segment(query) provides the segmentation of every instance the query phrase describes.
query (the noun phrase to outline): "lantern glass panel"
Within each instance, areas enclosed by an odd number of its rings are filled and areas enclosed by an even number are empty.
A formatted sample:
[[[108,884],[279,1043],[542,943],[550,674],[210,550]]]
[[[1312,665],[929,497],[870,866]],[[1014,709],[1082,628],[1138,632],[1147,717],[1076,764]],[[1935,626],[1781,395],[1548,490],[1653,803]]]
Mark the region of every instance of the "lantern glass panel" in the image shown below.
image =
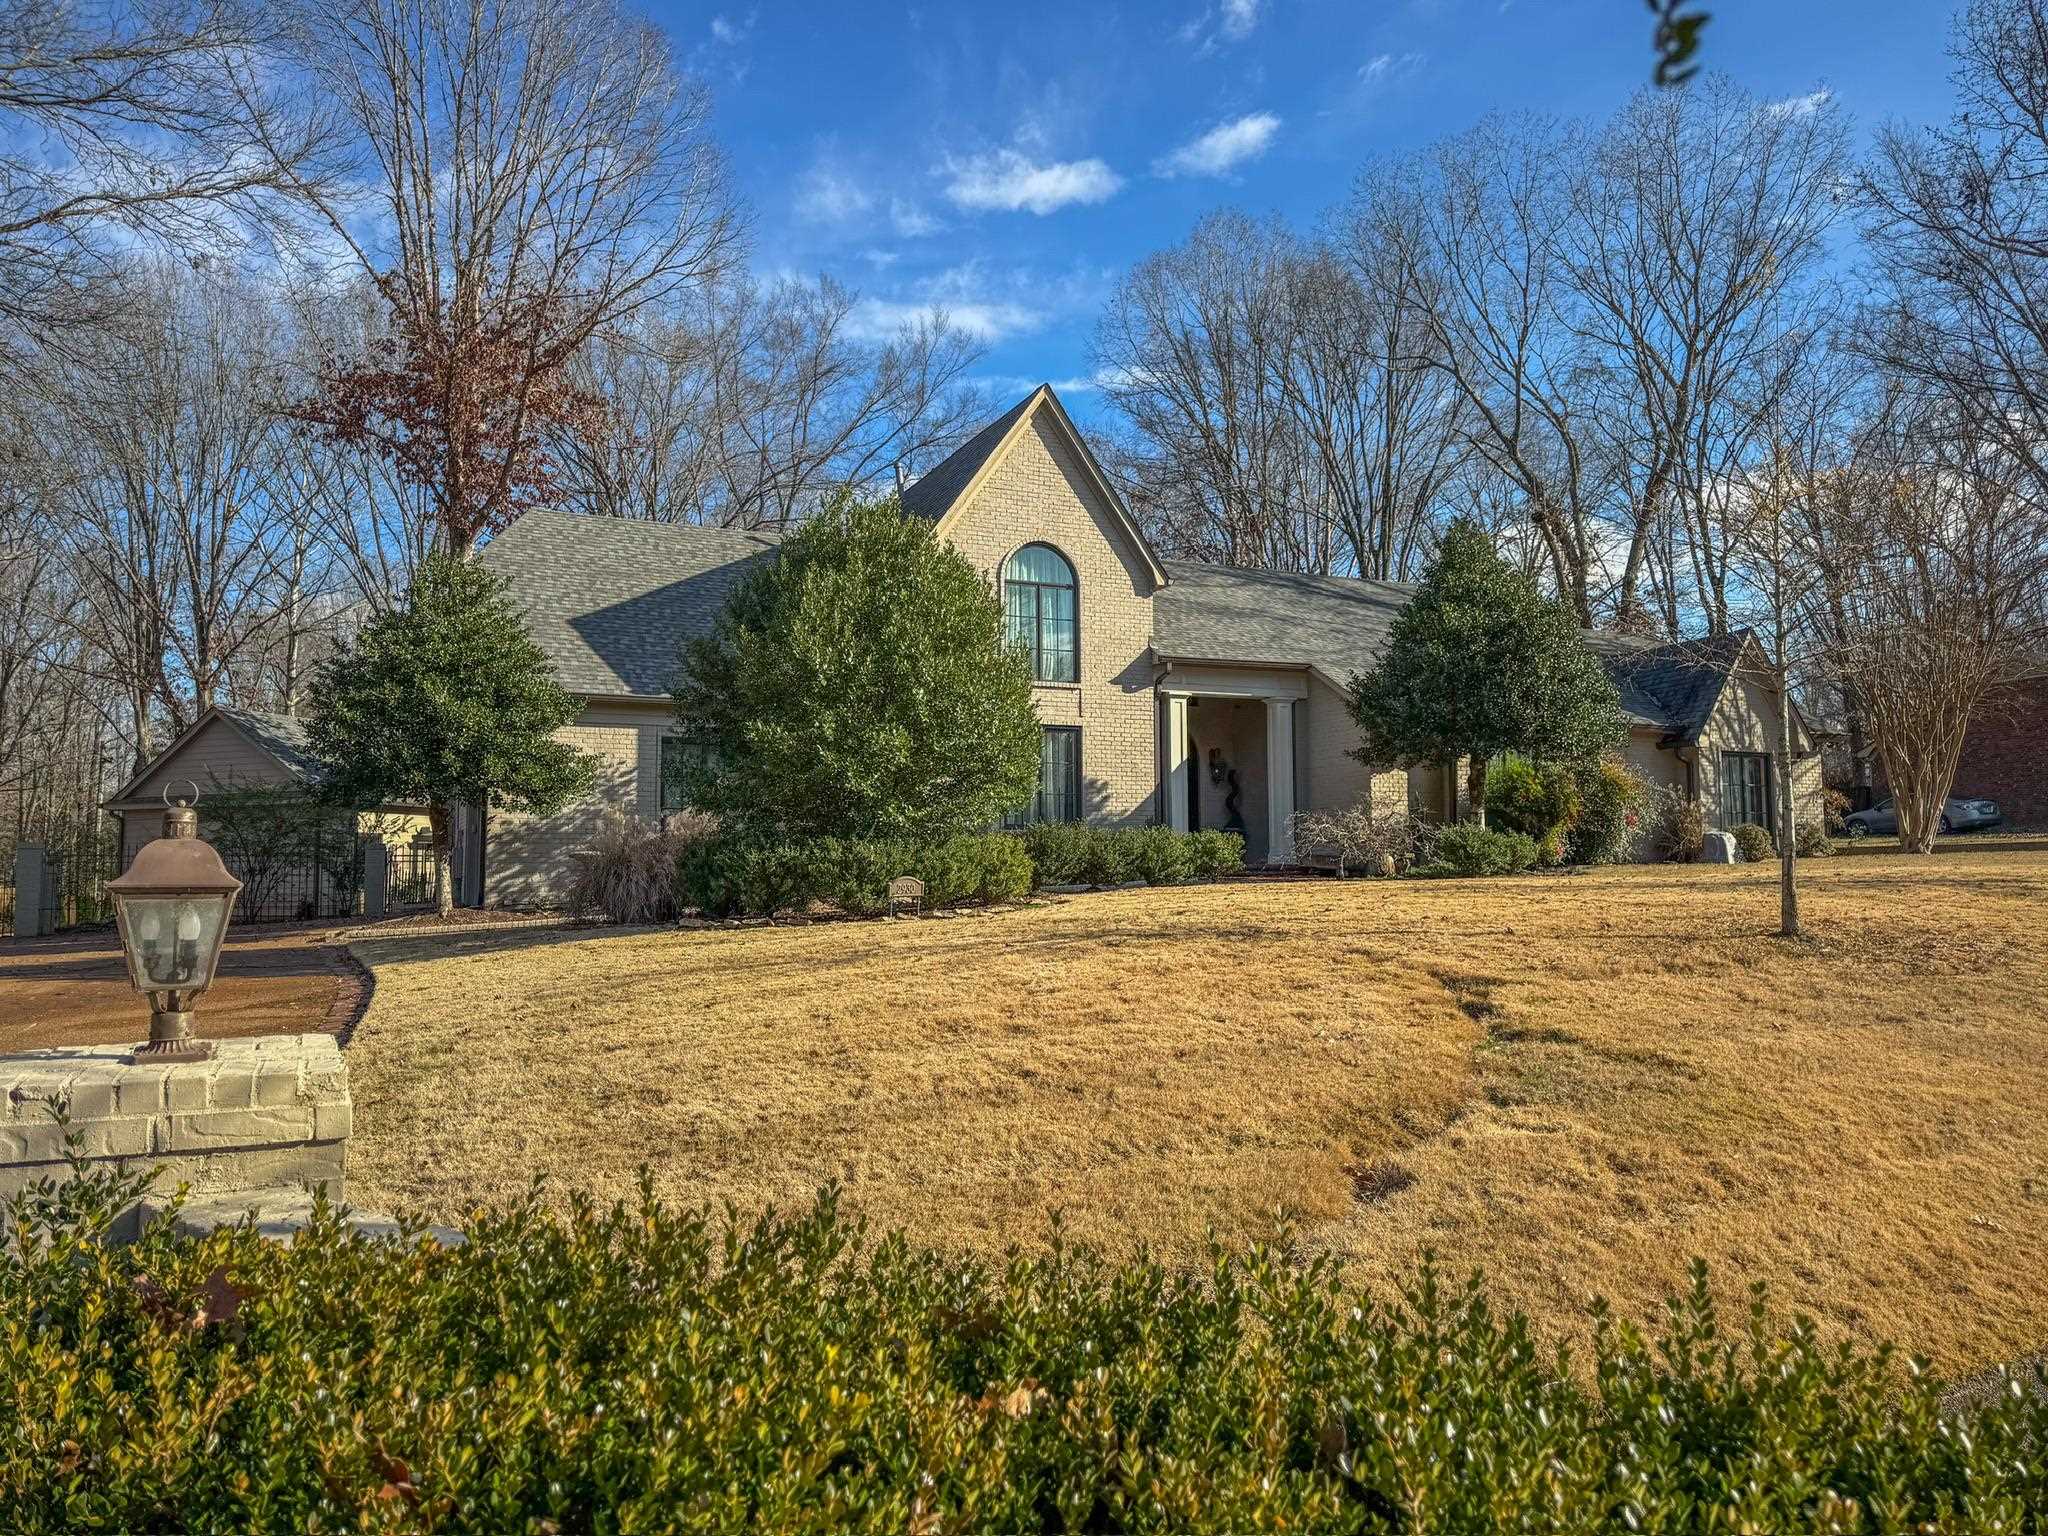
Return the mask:
[[[122,902],[130,968],[138,990],[203,990],[210,982],[225,927],[231,897],[217,895],[126,896]]]

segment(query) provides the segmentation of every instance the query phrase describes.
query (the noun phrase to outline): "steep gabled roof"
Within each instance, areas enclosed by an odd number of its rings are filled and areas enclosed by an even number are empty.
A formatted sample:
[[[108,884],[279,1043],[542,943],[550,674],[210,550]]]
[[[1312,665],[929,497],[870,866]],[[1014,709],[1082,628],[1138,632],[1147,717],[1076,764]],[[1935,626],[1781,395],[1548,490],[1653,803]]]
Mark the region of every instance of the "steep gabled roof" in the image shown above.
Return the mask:
[[[734,587],[763,561],[773,559],[780,537],[774,534],[533,510],[525,513],[478,552],[479,563],[505,579],[512,599],[523,610],[531,636],[554,664],[562,686],[573,693],[604,697],[657,697],[669,691],[683,639],[708,633]]]
[[[981,429],[903,492],[900,499],[904,510],[936,523],[946,515],[981,473],[1038,397],[1035,390]]]
[[[216,712],[280,763],[295,779],[309,786],[317,784],[325,777],[323,768],[313,754],[304,718],[300,717],[221,706]]]
[[[1695,740],[1706,725],[1744,653],[1754,640],[1749,631],[1742,631],[1675,641],[1648,640],[1607,631],[1590,631],[1588,638],[1617,688],[1633,723],[1654,727],[1685,741]]]
[[[312,753],[303,718],[215,704],[204,709],[191,725],[160,751],[102,804],[112,806],[134,799],[142,785],[191,744],[207,725],[218,719],[246,738],[249,742],[274,760],[292,780],[308,788],[317,787],[325,773]],[[195,783],[202,792],[207,786]]]
[[[905,510],[930,520],[941,535],[1034,417],[1044,415],[1059,432],[1157,585],[1167,586],[1169,574],[1049,383],[1040,385],[1022,400],[980,430],[932,470],[905,490],[901,499]]]

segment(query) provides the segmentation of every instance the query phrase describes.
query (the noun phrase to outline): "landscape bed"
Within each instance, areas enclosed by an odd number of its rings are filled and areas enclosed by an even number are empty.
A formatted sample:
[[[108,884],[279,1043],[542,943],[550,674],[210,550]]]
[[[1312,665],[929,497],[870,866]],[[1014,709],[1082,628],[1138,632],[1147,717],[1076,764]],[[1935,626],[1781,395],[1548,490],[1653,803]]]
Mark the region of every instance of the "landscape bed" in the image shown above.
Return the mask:
[[[350,1051],[356,1110],[349,1194],[364,1205],[444,1217],[518,1197],[535,1175],[625,1198],[643,1161],[665,1199],[795,1209],[832,1181],[851,1208],[948,1251],[999,1257],[1012,1243],[1042,1249],[1056,1209],[1071,1236],[1199,1268],[1209,1228],[1231,1241],[1271,1235],[1285,1211],[1300,1255],[1325,1254],[1368,1285],[1410,1275],[1426,1249],[1453,1275],[1483,1267],[1496,1297],[1569,1334],[1596,1293],[1627,1317],[1651,1318],[1700,1254],[1735,1307],[1757,1279],[1831,1338],[1892,1339],[1956,1374],[2034,1353],[2048,1337],[2048,1300],[2036,1264],[2048,1231],[2048,1162],[2039,1121],[2048,1086],[2038,999],[2048,992],[2048,854],[2024,852],[1822,861],[1805,869],[1809,943],[1776,940],[1774,869],[1657,866],[1482,881],[1245,883],[1103,893],[935,923],[636,933],[485,934],[358,944],[379,985]]]

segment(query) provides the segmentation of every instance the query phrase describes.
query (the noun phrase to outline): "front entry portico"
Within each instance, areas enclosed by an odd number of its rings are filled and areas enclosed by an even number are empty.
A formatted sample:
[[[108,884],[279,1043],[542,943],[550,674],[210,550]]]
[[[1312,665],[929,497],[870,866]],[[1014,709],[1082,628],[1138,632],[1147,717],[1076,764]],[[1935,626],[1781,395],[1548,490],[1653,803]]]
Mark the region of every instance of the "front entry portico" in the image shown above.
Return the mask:
[[[1296,809],[1296,713],[1309,689],[1305,673],[1265,669],[1173,666],[1158,685],[1162,719],[1162,784],[1168,824],[1176,830],[1240,830],[1246,838],[1247,861],[1254,865],[1289,866],[1294,860],[1292,825]]]

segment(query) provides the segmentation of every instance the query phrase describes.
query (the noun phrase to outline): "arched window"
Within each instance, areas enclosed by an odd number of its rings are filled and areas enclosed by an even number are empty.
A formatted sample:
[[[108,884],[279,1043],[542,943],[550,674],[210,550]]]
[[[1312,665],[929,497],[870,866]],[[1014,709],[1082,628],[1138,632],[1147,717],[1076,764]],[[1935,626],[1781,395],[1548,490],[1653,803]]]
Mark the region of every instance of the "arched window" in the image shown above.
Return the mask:
[[[1003,586],[1008,638],[1030,658],[1034,680],[1046,682],[1077,682],[1077,583],[1072,566],[1056,549],[1044,544],[1028,544],[1014,553],[1003,565]]]

